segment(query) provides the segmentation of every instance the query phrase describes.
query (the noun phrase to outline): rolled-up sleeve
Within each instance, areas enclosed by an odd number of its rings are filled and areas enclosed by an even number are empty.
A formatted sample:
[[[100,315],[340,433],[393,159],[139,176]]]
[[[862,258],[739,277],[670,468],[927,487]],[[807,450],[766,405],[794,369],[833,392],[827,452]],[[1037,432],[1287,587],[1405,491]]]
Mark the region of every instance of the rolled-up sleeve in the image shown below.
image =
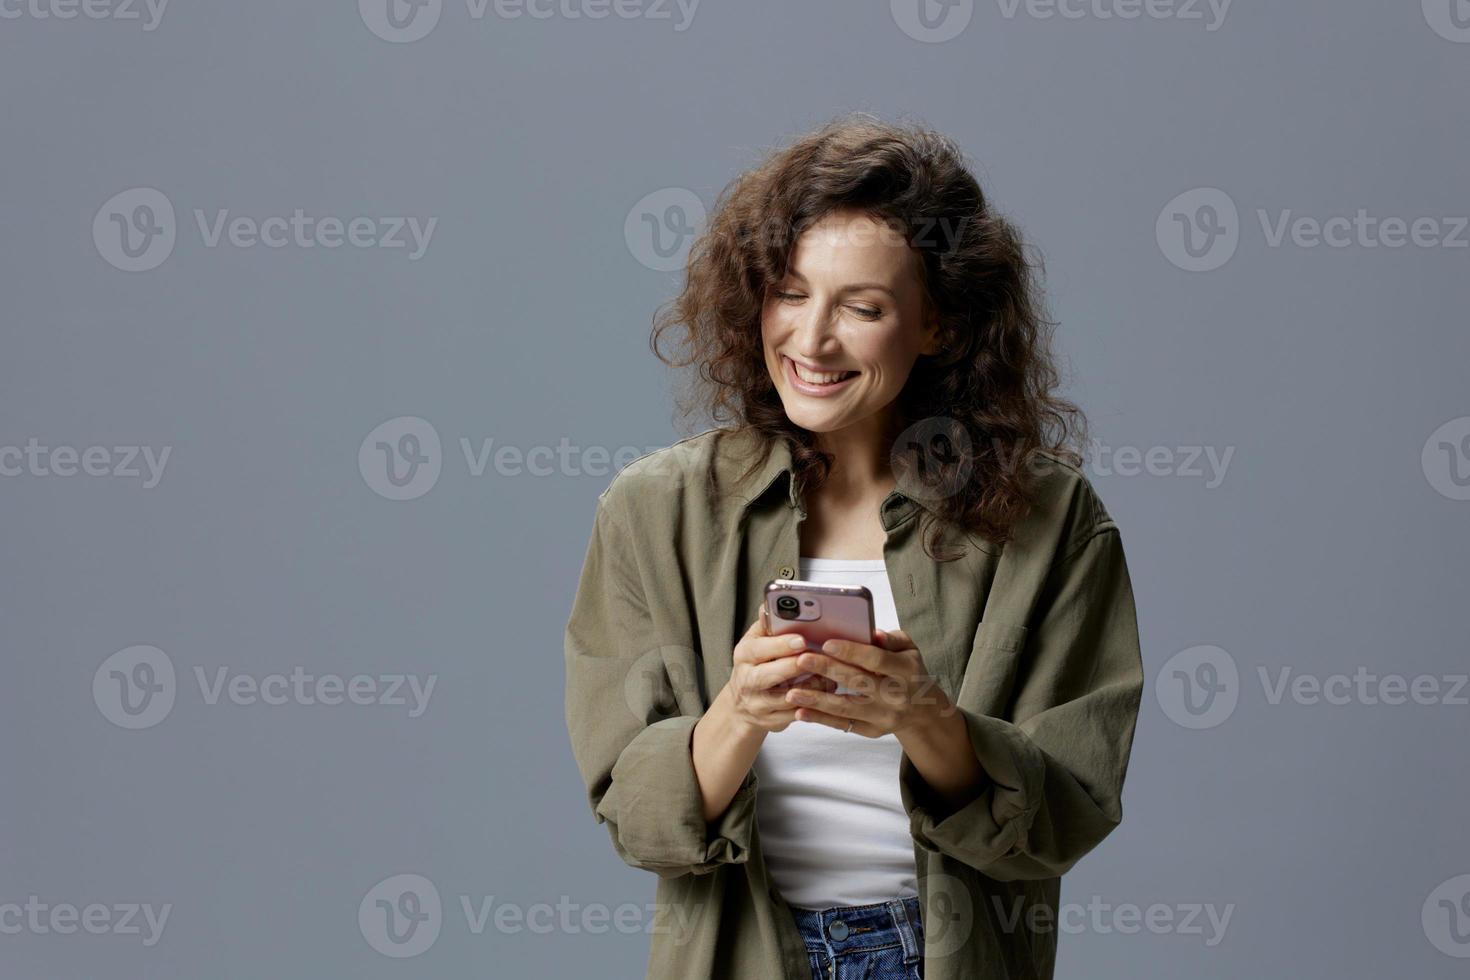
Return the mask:
[[[726,811],[713,822],[706,822],[691,752],[693,728],[703,713],[694,651],[686,624],[656,625],[627,520],[622,514],[616,482],[598,500],[593,529],[565,634],[566,719],[574,756],[588,790],[590,804],[598,824],[606,822],[617,854],[628,864],[667,877],[708,873],[721,864],[747,862],[754,819],[755,774],[749,772]],[[676,569],[667,580],[680,582]]]
[[[1133,594],[1118,529],[1110,521],[1087,534],[1052,569],[1028,632],[1011,721],[987,715],[966,704],[964,685],[956,702],[985,775],[979,794],[952,812],[941,805],[905,754],[900,765],[900,790],[915,840],[926,849],[943,853],[997,880],[1045,879],[1062,875],[1120,824],[1121,798],[1144,681]],[[984,667],[972,661],[966,673]]]

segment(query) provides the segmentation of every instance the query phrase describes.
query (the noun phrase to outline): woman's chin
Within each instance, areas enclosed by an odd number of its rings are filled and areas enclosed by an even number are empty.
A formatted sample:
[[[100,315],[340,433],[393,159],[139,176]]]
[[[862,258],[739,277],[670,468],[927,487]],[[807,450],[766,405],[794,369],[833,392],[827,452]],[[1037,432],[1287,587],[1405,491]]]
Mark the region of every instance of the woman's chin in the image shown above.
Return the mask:
[[[788,419],[795,425],[812,432],[830,432],[840,430],[852,422],[851,412],[821,405],[812,406],[810,402],[797,396],[793,401],[784,402]]]

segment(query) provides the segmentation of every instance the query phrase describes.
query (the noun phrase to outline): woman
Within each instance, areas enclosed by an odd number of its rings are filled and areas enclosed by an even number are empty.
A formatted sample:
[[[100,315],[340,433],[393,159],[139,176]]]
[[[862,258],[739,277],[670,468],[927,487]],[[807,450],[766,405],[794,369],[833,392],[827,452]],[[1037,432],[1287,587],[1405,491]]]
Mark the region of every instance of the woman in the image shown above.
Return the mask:
[[[690,256],[683,293],[655,321],[652,349],[666,364],[697,364],[713,419],[726,423],[633,461],[603,491],[566,633],[568,732],[595,813],[624,861],[659,875],[649,978],[1036,978],[1053,976],[1060,877],[1116,826],[1143,680],[1134,605],[1118,529],[1076,465],[1083,422],[1076,408],[1052,394],[1057,381],[1030,266],[1013,227],[993,211],[951,140],[861,115],[835,121],[778,152],[727,188]],[[803,653],[770,632],[759,611],[765,583],[778,577],[867,584],[879,627],[869,643],[837,642]],[[689,356],[671,361],[658,343],[676,325],[686,332]]]

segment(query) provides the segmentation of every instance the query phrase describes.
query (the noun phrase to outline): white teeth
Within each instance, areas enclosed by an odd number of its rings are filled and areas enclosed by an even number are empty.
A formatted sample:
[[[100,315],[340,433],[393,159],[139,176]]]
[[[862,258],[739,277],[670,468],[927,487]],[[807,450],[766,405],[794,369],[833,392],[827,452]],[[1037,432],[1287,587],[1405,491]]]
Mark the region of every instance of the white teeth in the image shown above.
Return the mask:
[[[797,362],[792,361],[795,372],[800,379],[809,383],[820,384],[830,384],[840,380],[854,372],[813,372],[806,369]]]

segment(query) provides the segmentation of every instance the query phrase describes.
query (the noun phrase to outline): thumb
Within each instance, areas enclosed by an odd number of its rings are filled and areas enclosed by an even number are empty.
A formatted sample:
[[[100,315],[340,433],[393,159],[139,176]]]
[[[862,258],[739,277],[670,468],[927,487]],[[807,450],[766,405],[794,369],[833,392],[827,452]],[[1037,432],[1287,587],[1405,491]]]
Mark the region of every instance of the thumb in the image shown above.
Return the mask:
[[[889,631],[880,631],[883,635],[885,642],[884,647],[889,650],[900,650],[912,648],[914,644],[908,633],[901,629]]]
[[[751,637],[755,637],[769,635],[769,629],[767,619],[767,607],[763,601],[760,606],[758,615],[747,630],[744,636]]]

